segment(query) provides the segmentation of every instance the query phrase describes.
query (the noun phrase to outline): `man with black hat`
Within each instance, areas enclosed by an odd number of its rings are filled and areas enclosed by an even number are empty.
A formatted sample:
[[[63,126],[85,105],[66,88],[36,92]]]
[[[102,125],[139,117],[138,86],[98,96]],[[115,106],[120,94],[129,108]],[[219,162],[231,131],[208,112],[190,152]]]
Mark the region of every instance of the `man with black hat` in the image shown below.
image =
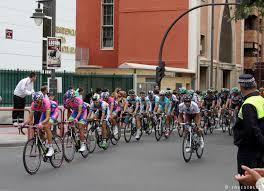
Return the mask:
[[[233,130],[234,130],[234,143],[238,148],[237,158],[238,172],[240,175],[244,175],[245,171],[241,167],[242,164],[251,168],[259,168],[263,167],[264,141],[264,99],[259,94],[255,80],[253,76],[249,74],[244,74],[239,77],[240,88],[244,98],[244,102],[239,111],[238,118]],[[240,183],[240,191],[253,190],[246,186]]]

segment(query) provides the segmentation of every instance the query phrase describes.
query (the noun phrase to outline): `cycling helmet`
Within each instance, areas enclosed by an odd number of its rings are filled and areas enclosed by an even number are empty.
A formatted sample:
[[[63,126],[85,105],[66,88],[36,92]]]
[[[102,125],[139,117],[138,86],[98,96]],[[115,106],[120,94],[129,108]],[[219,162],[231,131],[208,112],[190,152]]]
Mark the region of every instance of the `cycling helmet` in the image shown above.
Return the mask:
[[[180,88],[179,90],[180,94],[186,94],[187,92],[188,91],[184,88]]]
[[[231,91],[233,93],[239,93],[239,89],[237,87],[233,87]]]
[[[109,92],[104,92],[101,94],[101,98],[104,99],[108,99],[110,95]]]
[[[152,91],[148,91],[148,95],[151,96],[155,95],[154,94],[154,92]]]
[[[72,89],[70,90],[69,90],[65,93],[65,97],[66,99],[70,99],[76,97],[75,91]]]
[[[43,96],[42,92],[34,92],[32,95],[32,99],[34,102],[37,101],[42,100],[44,98],[44,94]]]
[[[95,94],[92,96],[92,100],[95,101],[99,101],[100,99],[100,95],[99,94]]]
[[[188,95],[184,96],[184,102],[191,102],[192,98]]]
[[[177,90],[173,90],[173,93],[171,94],[177,95],[178,94]]]
[[[128,91],[128,95],[130,96],[135,95],[135,91],[132,89]]]
[[[208,89],[207,92],[208,93],[213,93],[213,90],[212,89]]]
[[[165,95],[165,91],[163,90],[162,89],[159,93],[160,96],[164,96]]]
[[[188,90],[187,93],[188,95],[193,96],[194,94],[194,90]]]
[[[146,92],[142,91],[141,90],[140,95],[145,95],[145,93]]]
[[[196,90],[196,94],[200,95],[201,93],[201,91],[200,90]]]

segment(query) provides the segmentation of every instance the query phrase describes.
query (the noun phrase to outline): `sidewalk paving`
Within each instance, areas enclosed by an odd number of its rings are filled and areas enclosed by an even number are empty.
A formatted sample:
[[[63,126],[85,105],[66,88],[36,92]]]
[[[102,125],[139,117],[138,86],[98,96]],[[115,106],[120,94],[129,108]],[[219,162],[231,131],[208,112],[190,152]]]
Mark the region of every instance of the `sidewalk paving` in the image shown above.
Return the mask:
[[[25,135],[21,134],[19,134],[18,129],[19,128],[13,127],[5,127],[1,126],[0,129],[0,147],[13,147],[20,146],[24,145],[27,140],[27,134],[26,130],[24,130],[26,134]]]

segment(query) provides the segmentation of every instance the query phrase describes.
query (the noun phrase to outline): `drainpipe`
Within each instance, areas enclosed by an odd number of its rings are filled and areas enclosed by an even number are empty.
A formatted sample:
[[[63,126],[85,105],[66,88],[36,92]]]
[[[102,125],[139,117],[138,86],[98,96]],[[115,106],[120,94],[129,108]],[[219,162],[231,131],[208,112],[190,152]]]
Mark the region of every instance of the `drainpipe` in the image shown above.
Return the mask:
[[[136,69],[134,69],[133,78],[133,88],[137,96],[137,76]]]

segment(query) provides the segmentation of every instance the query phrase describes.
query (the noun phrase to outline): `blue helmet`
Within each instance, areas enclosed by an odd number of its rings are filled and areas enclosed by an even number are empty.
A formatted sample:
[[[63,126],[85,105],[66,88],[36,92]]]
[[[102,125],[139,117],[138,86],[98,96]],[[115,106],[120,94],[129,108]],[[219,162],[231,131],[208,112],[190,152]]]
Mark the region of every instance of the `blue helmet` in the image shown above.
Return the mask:
[[[41,100],[44,98],[44,94],[43,96],[42,92],[34,92],[32,95],[32,101],[36,101]]]
[[[76,97],[75,91],[73,90],[68,90],[65,94],[65,98],[67,99],[71,99],[75,97]]]

